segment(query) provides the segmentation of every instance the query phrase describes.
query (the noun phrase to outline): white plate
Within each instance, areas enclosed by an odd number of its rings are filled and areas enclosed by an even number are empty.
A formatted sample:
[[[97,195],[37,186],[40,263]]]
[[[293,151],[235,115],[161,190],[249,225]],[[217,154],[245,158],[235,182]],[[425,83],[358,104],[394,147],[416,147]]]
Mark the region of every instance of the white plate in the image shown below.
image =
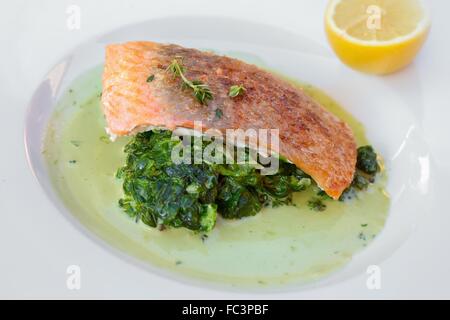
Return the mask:
[[[389,177],[388,190],[392,198],[390,214],[385,228],[372,245],[358,255],[342,270],[325,281],[315,284],[324,285],[341,281],[364,271],[370,265],[380,263],[395,252],[400,246],[406,242],[421,213],[426,215],[430,183],[431,165],[427,146],[423,141],[417,120],[409,103],[378,78],[363,75],[344,68],[319,45],[312,40],[300,37],[275,28],[239,21],[219,18],[177,17],[178,18],[154,20],[127,27],[96,38],[80,46],[63,59],[52,69],[34,94],[27,114],[25,139],[28,158],[34,172],[46,193],[62,213],[78,226],[80,230],[90,235],[73,217],[56,195],[52,187],[41,151],[41,145],[45,127],[59,97],[73,80],[85,71],[102,62],[104,53],[104,46],[110,43],[149,39],[153,41],[177,43],[189,47],[208,48],[223,52],[244,52],[250,60],[255,54],[267,66],[294,78],[308,82],[322,89],[334,98],[365,125],[369,139],[385,159]],[[106,247],[96,236],[90,238]],[[420,87],[409,89],[420,91]]]

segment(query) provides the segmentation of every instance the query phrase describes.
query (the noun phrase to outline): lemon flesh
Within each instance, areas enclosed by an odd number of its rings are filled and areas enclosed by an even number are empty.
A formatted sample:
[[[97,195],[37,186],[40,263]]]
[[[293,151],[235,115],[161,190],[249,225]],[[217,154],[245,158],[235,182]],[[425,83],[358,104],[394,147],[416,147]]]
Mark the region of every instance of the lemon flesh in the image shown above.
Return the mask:
[[[355,69],[365,72],[377,74],[386,74],[394,72],[403,68],[412,62],[426,39],[429,29],[429,17],[421,1],[417,0],[331,0],[327,9],[325,20],[325,27],[329,42],[340,59],[346,64]]]

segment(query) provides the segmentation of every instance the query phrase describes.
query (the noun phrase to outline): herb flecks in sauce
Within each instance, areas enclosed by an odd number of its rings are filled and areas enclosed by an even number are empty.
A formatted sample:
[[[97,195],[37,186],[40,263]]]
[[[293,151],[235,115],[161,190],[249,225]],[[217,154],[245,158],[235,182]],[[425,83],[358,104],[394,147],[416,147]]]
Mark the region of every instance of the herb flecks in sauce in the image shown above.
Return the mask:
[[[75,147],[79,147],[81,145],[81,141],[77,140],[71,140],[70,143]]]
[[[326,207],[326,206],[322,201],[321,199],[317,198],[313,198],[309,200],[308,200],[307,204],[310,209],[314,211],[320,212],[325,211]]]
[[[363,241],[366,241],[367,239],[366,235],[363,233],[365,232],[361,232],[358,234],[358,238]]]
[[[103,142],[104,143],[108,144],[111,143],[111,139],[107,136],[105,135],[103,135],[99,137],[99,140]]]

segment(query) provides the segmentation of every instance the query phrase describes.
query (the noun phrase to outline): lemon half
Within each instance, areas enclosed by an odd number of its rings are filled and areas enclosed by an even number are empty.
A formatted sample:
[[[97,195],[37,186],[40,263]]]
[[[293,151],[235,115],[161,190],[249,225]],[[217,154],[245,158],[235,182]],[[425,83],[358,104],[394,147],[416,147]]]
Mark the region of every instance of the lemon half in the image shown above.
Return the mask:
[[[428,11],[421,0],[331,0],[327,8],[325,18],[325,26],[328,39],[334,51],[343,62],[353,68],[364,72],[376,74],[386,74],[394,72],[403,68],[412,62],[426,39],[430,28],[430,19]]]

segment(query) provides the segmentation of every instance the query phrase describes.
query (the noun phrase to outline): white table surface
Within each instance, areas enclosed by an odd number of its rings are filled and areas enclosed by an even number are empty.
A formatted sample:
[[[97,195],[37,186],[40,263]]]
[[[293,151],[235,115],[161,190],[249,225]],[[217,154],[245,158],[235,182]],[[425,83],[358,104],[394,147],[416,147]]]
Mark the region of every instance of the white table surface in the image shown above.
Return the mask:
[[[91,242],[57,211],[41,191],[26,162],[23,144],[23,123],[25,110],[32,93],[44,75],[61,56],[88,38],[126,24],[158,17],[189,14],[218,15],[239,18],[278,26],[299,34],[308,36],[326,45],[323,23],[325,0],[268,1],[264,0],[217,1],[213,0],[158,0],[127,1],[109,0],[49,0],[33,1],[2,1],[0,13],[0,143],[1,149],[0,170],[0,298],[199,298],[275,298],[279,299],[336,298],[450,298],[450,211],[445,205],[445,180],[450,178],[450,44],[449,40],[450,26],[450,1],[428,0],[432,11],[432,31],[426,44],[413,65],[422,89],[422,124],[437,170],[432,171],[432,179],[439,180],[442,187],[434,191],[436,201],[429,217],[421,220],[408,242],[381,264],[383,287],[379,290],[368,290],[366,286],[367,275],[363,273],[347,281],[316,289],[274,294],[251,294],[202,289],[159,277],[126,262]],[[66,267],[73,264],[80,265],[82,272],[81,290],[68,290],[66,284]],[[69,31],[66,26],[66,9],[71,3],[81,7],[81,30]],[[402,87],[402,77],[409,75],[407,70],[385,78],[407,95],[408,88]]]

